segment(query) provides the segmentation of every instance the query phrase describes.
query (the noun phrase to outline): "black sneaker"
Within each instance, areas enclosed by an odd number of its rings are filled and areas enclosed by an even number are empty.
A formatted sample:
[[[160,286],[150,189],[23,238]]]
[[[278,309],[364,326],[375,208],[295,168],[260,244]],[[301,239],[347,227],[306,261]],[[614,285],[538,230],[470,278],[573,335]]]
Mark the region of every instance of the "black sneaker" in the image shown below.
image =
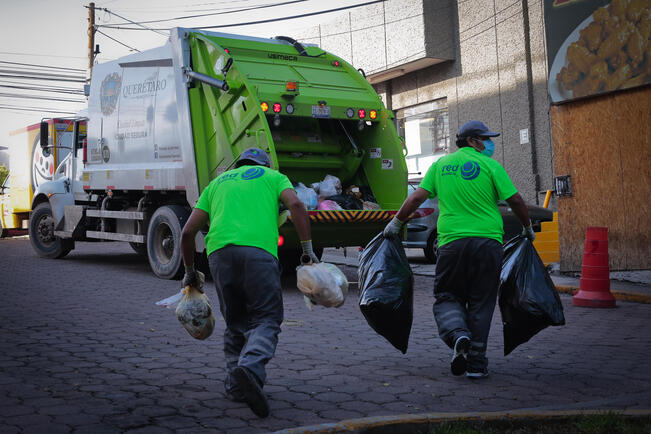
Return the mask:
[[[470,339],[466,336],[460,336],[456,341],[454,347],[454,353],[453,358],[450,365],[451,371],[453,375],[458,376],[462,375],[466,372],[467,364],[467,355],[470,344]]]
[[[231,374],[232,377],[241,391],[246,402],[250,409],[259,417],[264,418],[268,416],[270,411],[268,403],[266,398],[257,382],[251,373],[245,367],[236,367]]]

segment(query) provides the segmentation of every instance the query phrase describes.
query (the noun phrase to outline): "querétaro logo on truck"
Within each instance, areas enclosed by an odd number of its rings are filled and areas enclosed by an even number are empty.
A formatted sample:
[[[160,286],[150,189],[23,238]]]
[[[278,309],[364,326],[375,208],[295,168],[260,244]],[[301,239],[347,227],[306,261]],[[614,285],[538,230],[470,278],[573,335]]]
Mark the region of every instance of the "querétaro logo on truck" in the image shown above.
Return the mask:
[[[111,115],[115,109],[120,95],[122,81],[122,77],[118,73],[114,72],[114,73],[107,75],[102,82],[100,92],[100,104],[102,113],[106,116]]]

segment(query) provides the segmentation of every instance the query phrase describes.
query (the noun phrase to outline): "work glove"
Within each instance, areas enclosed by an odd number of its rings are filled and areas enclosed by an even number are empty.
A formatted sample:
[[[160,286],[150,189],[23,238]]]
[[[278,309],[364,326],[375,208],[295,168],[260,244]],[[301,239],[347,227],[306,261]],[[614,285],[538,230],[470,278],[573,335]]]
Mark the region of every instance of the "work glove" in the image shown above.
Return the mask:
[[[194,265],[190,266],[185,266],[185,273],[182,282],[183,289],[184,287],[191,286],[196,289],[202,293],[204,292],[202,288],[205,282],[205,275],[201,272],[195,269]]]
[[[398,236],[404,226],[404,222],[401,221],[395,217],[386,225],[382,235],[386,238],[390,238],[394,236]]]
[[[305,241],[301,241],[302,252],[301,261],[302,264],[313,264],[319,263],[319,260],[315,254],[312,247],[312,240],[307,240]]]
[[[536,236],[534,231],[532,225],[528,225],[530,226],[523,227],[522,236],[527,238],[531,241],[533,242],[535,240]]]

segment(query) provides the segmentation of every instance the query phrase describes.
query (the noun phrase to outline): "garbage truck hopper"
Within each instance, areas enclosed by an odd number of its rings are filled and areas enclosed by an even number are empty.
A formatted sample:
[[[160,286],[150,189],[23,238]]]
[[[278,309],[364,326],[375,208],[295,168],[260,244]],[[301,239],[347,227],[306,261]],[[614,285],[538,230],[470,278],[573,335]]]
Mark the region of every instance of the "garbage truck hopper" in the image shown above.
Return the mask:
[[[192,72],[215,78],[217,83],[195,80],[188,94],[190,107],[197,175],[198,191],[203,190],[211,180],[229,168],[244,149],[254,146],[266,150],[272,158],[272,167],[287,175],[294,184],[301,183],[307,185],[321,181],[329,174],[340,179],[344,192],[347,187],[356,186],[364,193],[363,198],[378,204],[377,209],[309,210],[315,247],[333,247],[363,245],[382,229],[399,207],[406,196],[407,173],[402,144],[394,126],[392,113],[386,109],[378,95],[360,72],[344,60],[313,45],[304,45],[290,38],[262,39],[186,30],[184,35],[189,46]],[[299,246],[292,225],[286,222],[281,228],[280,249]]]

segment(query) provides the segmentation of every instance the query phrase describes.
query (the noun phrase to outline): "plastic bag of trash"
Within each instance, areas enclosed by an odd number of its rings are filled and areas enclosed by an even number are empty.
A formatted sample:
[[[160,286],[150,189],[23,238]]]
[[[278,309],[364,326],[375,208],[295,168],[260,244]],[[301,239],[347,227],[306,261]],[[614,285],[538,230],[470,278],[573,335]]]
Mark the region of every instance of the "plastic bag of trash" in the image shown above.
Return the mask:
[[[366,210],[379,210],[382,208],[376,203],[367,201],[363,201],[363,209]]]
[[[317,208],[319,210],[342,210],[343,208],[338,204],[334,201],[330,200],[320,200],[318,205]]]
[[[368,244],[361,255],[358,270],[358,276],[360,291],[359,306],[369,325],[379,334],[387,339],[390,343],[404,354],[407,350],[409,337],[413,319],[413,274],[409,265],[403,246],[397,237],[386,238],[380,233],[372,240]]]
[[[311,210],[316,209],[318,204],[317,193],[311,188],[306,186],[302,183],[299,182],[295,189],[297,195],[301,201],[305,205],[306,209]]]
[[[363,207],[362,202],[352,196],[347,195],[339,194],[340,195],[330,196],[325,199],[334,201],[340,205],[344,210],[361,210]]]
[[[502,263],[499,305],[503,322],[504,346],[504,355],[506,356],[522,343],[526,342],[539,332],[548,326],[559,326],[565,324],[562,304],[553,282],[531,242],[527,238],[519,236],[507,242],[504,246],[504,254]]]
[[[300,266],[297,269],[297,287],[313,304],[320,305],[327,307],[338,307],[342,305],[348,292],[348,281],[344,274],[336,265],[323,262],[320,263]]]
[[[338,177],[331,175],[326,175],[323,181],[315,183],[311,185],[314,190],[318,193],[319,198],[325,198],[336,195],[341,194],[342,190],[342,186],[341,182]]]
[[[177,318],[181,324],[192,337],[201,340],[208,338],[213,332],[215,324],[215,320],[212,307],[210,301],[207,296],[198,289],[191,286],[187,286],[178,293],[172,296],[156,302],[156,305],[171,308],[177,303],[175,311]],[[199,279],[199,288],[203,287],[205,281],[205,277],[202,272],[197,271]]]

